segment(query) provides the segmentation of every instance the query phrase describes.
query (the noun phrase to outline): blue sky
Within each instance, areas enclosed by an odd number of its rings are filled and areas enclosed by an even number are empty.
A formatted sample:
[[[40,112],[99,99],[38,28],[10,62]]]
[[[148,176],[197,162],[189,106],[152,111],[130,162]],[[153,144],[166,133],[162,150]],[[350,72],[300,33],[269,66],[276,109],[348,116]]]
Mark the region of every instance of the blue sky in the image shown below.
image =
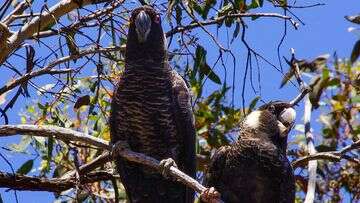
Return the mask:
[[[306,58],[310,59],[322,54],[328,53],[332,55],[336,51],[340,58],[349,58],[352,47],[358,37],[352,33],[347,32],[348,27],[355,26],[344,19],[344,15],[350,15],[357,14],[360,9],[360,5],[358,0],[337,1],[333,0],[326,1],[307,1],[308,4],[320,2],[326,4],[325,6],[303,9],[293,9],[293,12],[304,21],[306,25],[300,25],[299,29],[295,30],[290,26],[288,26],[288,33],[281,49],[281,54],[289,58],[290,54],[289,48],[294,48],[298,58]],[[246,20],[249,27],[247,31],[247,40],[251,47],[255,49],[274,64],[278,65],[276,49],[283,31],[283,21],[276,19],[258,19],[255,21]],[[266,64],[261,63],[261,74],[262,96],[265,101],[277,99],[283,99],[287,100],[292,98],[299,92],[296,88],[290,85],[280,90],[279,87],[282,75]],[[236,70],[237,75],[235,101],[236,106],[241,106],[241,79],[244,73],[246,56],[245,48],[238,37],[231,46],[236,54],[237,65]],[[51,202],[53,199],[53,194],[45,192],[18,192],[19,202],[35,203],[38,202]],[[203,36],[200,40],[208,49],[208,59],[210,62],[216,59],[218,53],[217,49],[210,39],[206,38],[202,30],[198,29],[193,32],[199,32],[199,36]],[[20,156],[17,154],[9,154],[0,148],[0,153],[7,154],[9,159],[14,165],[15,170],[25,161],[30,157]],[[19,109],[25,104],[20,101],[10,112],[9,117],[11,123],[20,123],[18,115]],[[0,189],[1,196],[5,202],[15,202],[13,191],[7,192],[3,189]],[[2,142],[1,146],[5,146],[13,142],[18,142],[18,138],[2,138]],[[252,91],[248,82],[246,94],[247,103],[255,96]],[[263,12],[280,12],[280,10],[270,7],[266,7],[258,11]],[[0,171],[10,171],[9,167],[1,159]],[[218,36],[221,42],[225,42],[226,36],[226,32],[220,32]],[[209,90],[216,87],[212,82],[207,83]],[[301,107],[300,105],[298,119],[301,123]],[[215,70],[219,75],[223,75],[220,70]],[[227,65],[231,67],[230,57]],[[213,27],[209,31],[216,31]],[[229,35],[232,36],[232,31],[229,31]],[[288,67],[284,65],[285,70]]]

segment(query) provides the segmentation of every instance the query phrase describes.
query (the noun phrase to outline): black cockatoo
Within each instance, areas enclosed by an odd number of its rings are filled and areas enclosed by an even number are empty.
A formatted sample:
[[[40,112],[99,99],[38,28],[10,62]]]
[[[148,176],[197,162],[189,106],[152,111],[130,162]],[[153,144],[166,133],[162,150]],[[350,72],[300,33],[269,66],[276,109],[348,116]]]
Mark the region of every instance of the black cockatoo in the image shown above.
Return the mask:
[[[168,61],[165,39],[159,14],[151,7],[144,6],[134,10],[131,15],[125,54],[125,70],[121,76],[114,94],[111,106],[110,126],[111,132],[111,141],[114,145],[119,141],[125,141],[132,151],[143,153],[159,160],[170,158],[175,161],[179,169],[191,176],[194,177],[196,172],[195,151],[195,131],[193,114],[191,106],[191,94],[182,77],[169,66]],[[193,202],[194,198],[194,191],[170,178],[165,178],[156,171],[139,164],[133,163],[121,158],[115,158],[116,165],[130,202],[162,203]]]
[[[294,122],[296,114],[295,110],[287,102],[271,102],[262,106],[257,110],[252,112],[247,116],[243,120],[240,124],[240,133],[237,142],[230,146],[224,146],[218,149],[213,156],[205,176],[204,184],[209,187],[213,187],[216,189],[211,188],[212,193],[207,191],[201,195],[204,202],[212,202],[212,198],[218,194],[218,191],[221,195],[221,199],[228,203],[267,203],[271,202],[278,203],[293,203],[295,196],[295,185],[293,171],[291,166],[286,156],[287,140],[287,136]]]

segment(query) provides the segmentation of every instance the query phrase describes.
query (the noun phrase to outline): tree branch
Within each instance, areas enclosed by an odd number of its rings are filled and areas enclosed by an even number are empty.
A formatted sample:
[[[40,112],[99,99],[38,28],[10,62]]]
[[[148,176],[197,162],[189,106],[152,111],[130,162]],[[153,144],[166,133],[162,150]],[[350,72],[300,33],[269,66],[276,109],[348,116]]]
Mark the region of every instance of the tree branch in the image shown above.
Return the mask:
[[[49,12],[45,12],[41,15],[34,18],[23,26],[18,31],[8,38],[9,42],[6,46],[1,48],[0,55],[0,64],[2,64],[10,54],[20,47],[23,42],[27,39],[29,39],[32,35],[51,24],[56,23],[57,19],[69,12],[81,6],[92,4],[101,3],[110,0],[82,0],[82,5],[77,4],[75,1],[69,0],[61,0],[61,1],[49,9]]]
[[[32,4],[33,0],[27,1],[29,0],[24,0],[24,1],[20,3],[14,8],[12,12],[11,12],[3,19],[3,23],[6,25],[10,25],[16,18],[14,16],[22,14],[28,7]]]
[[[185,26],[178,26],[171,30],[167,32],[166,33],[167,38],[168,37],[177,33],[178,33],[190,30],[198,27],[215,24],[221,23],[224,20],[228,18],[232,18],[251,17],[269,17],[278,18],[282,19],[289,20],[296,29],[299,25],[290,17],[275,13],[237,13],[235,14],[229,14],[209,20],[200,22],[195,22]]]
[[[76,186],[77,182],[76,177],[71,177],[67,179],[55,178],[48,179],[48,178],[33,177],[29,176],[9,173],[0,172],[0,188],[10,188],[16,190],[40,191],[58,192],[59,193],[63,191],[67,190]],[[82,184],[91,183],[99,181],[110,180],[113,178],[113,175],[107,172],[103,171],[98,171],[100,172],[96,172],[85,174],[81,177]]]
[[[59,140],[67,142],[75,142],[77,141],[104,149],[111,150],[111,146],[109,146],[108,142],[104,140],[91,136],[87,134],[72,130],[67,128],[63,128],[55,126],[45,125],[0,125],[0,137],[16,135],[19,134],[24,135],[28,135],[46,137],[53,137]]]
[[[42,38],[51,36],[56,35],[67,30],[75,29],[78,30],[83,26],[87,25],[86,23],[92,20],[97,19],[104,15],[108,15],[110,14],[117,8],[122,4],[122,1],[116,1],[111,4],[111,6],[97,10],[94,12],[85,16],[82,16],[79,20],[72,24],[68,26],[60,28],[61,29],[55,30],[53,29],[39,32],[35,33],[34,34],[31,38]]]
[[[305,98],[304,122],[305,124],[305,136],[307,141],[308,151],[310,155],[316,154],[316,150],[314,144],[314,140],[313,135],[311,131],[310,121],[311,117],[311,113],[312,105],[309,98],[308,94]],[[314,202],[315,194],[316,182],[317,164],[317,160],[310,160],[308,164],[308,168],[309,178],[307,187],[307,191],[304,203],[312,203]]]
[[[294,168],[306,165],[309,161],[323,159],[331,161],[336,162],[340,161],[342,159],[346,159],[360,165],[360,160],[356,158],[351,158],[353,157],[346,156],[346,153],[352,150],[360,148],[360,140],[359,140],[349,145],[338,151],[321,152],[310,155],[303,157],[300,158],[292,162],[292,165]]]
[[[9,83],[0,88],[0,95],[18,86],[31,79],[42,75],[49,74],[64,73],[69,72],[69,69],[63,70],[56,70],[54,71],[52,70],[55,66],[68,61],[80,58],[86,55],[98,53],[106,53],[114,51],[124,51],[125,47],[125,46],[118,47],[117,45],[117,47],[97,48],[92,48],[79,51],[79,54],[75,55],[71,55],[60,58],[52,62],[47,66],[39,70],[24,74],[24,75],[18,78],[13,80]]]
[[[105,150],[112,151],[112,146],[108,142],[98,138],[91,136],[87,134],[68,129],[55,126],[37,125],[0,125],[0,136],[8,136],[20,134],[23,135],[27,135],[47,137],[53,137],[59,140],[67,142],[71,142],[78,141],[87,144],[95,146]],[[120,154],[114,154],[111,156],[115,156],[119,155],[128,160],[136,163],[148,166],[159,171],[159,161],[153,158],[140,153],[135,152],[128,150],[117,151]],[[174,177],[179,181],[191,188],[200,193],[204,192],[207,188],[202,185],[194,179],[182,172],[178,169],[174,167],[170,167],[170,175]]]

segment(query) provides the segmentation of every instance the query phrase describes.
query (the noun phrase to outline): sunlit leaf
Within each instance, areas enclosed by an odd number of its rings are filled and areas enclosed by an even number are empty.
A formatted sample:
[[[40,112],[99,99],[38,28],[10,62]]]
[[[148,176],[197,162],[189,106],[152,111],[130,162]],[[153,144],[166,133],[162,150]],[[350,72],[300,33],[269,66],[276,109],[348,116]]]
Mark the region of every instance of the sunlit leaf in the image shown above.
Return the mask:
[[[16,172],[16,173],[21,174],[25,174],[29,173],[33,166],[34,160],[30,159],[32,160],[29,160],[22,164],[22,165]]]
[[[232,44],[234,40],[235,40],[239,33],[240,29],[240,23],[238,22],[236,22],[236,24],[233,34],[231,41]]]
[[[351,53],[351,57],[350,59],[351,63],[354,63],[358,58],[360,54],[360,40],[358,40],[355,44]]]
[[[75,111],[80,108],[80,107],[89,105],[90,103],[90,96],[88,95],[84,95],[86,96],[79,97],[75,104],[74,103],[74,107]]]
[[[200,67],[200,73],[205,75],[208,76],[209,79],[217,84],[221,84],[221,81],[218,75],[210,68],[208,64],[205,64]]]
[[[248,109],[248,113],[252,112],[252,111],[255,107],[257,103],[261,97],[259,96],[256,97],[251,101]]]
[[[10,143],[9,148],[12,150],[16,152],[24,152],[27,148],[31,142],[32,141],[31,136],[23,136],[22,135],[21,140],[19,144],[11,144]]]
[[[360,24],[360,15],[354,15],[352,16],[345,16],[345,18],[349,21],[353,23]]]

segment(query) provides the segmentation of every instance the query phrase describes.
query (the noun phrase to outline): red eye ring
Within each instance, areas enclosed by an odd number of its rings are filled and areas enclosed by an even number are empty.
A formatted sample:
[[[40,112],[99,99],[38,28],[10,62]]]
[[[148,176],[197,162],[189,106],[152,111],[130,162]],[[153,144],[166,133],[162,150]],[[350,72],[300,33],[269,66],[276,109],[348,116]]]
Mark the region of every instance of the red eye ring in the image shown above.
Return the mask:
[[[158,15],[156,15],[154,21],[156,23],[160,23],[160,16]]]

